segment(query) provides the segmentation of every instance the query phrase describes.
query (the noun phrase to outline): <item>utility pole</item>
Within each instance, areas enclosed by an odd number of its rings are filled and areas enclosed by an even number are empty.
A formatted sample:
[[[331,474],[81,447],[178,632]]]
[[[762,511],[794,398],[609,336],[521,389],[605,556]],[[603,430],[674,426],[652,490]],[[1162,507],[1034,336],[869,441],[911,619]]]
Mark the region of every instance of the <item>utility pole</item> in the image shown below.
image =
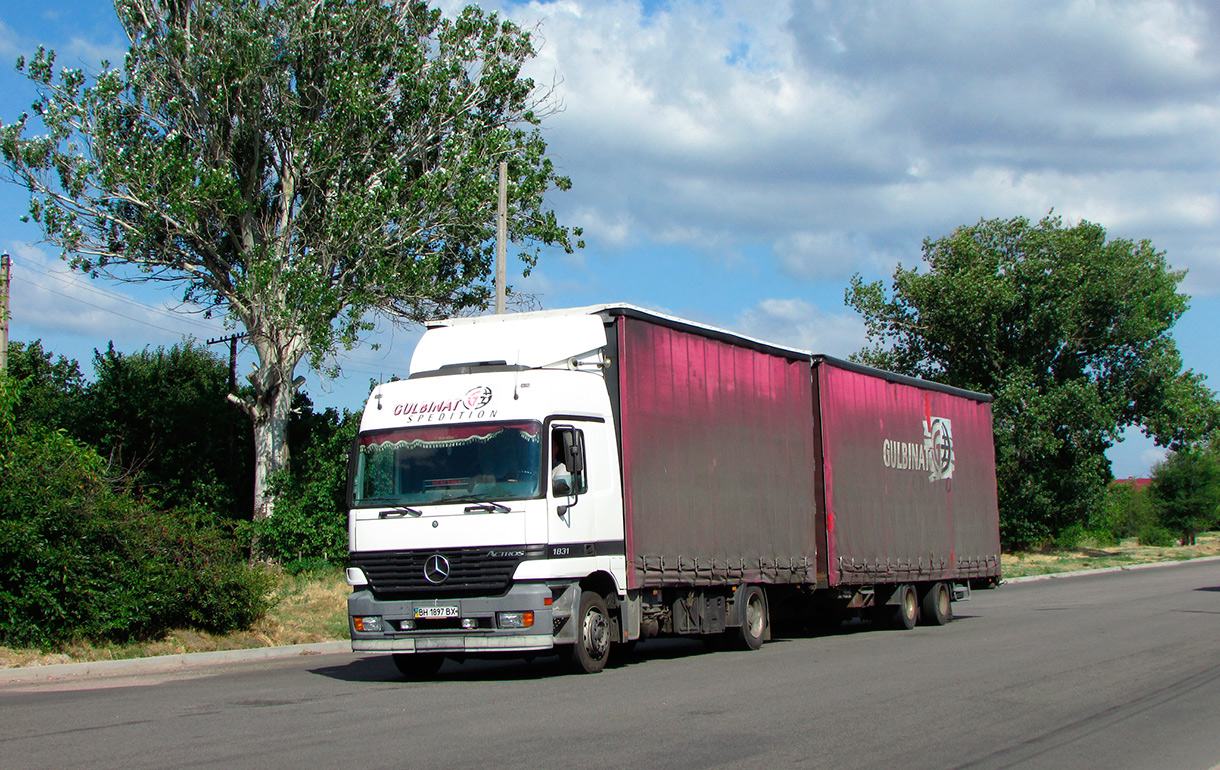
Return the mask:
[[[506,313],[506,250],[507,228],[507,164],[504,160],[499,163],[497,222],[495,295],[495,314],[501,315]]]
[[[6,251],[0,257],[0,376],[7,374],[7,355],[9,332],[10,291],[11,275],[11,258]]]
[[[236,372],[237,340],[244,339],[249,335],[243,333],[217,338],[207,340],[207,344],[210,345],[228,342],[230,349],[230,361],[229,392],[234,393],[236,384]]]
[[[229,384],[229,393],[235,396],[236,378],[237,340],[247,338],[249,334],[235,334],[229,336],[211,339],[207,340],[208,345],[228,342],[230,351]],[[228,477],[231,485],[235,487],[237,482],[236,473],[235,437],[232,422],[230,422],[227,440],[228,460]]]

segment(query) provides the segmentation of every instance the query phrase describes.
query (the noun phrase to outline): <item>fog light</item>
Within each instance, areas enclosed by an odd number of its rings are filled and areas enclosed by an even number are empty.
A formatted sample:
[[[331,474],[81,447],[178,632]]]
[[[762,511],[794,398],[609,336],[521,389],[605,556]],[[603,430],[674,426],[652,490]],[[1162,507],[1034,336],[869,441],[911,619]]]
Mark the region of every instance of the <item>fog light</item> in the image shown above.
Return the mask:
[[[534,611],[525,611],[523,612],[501,612],[497,613],[498,624],[500,628],[527,628],[532,626],[534,621]]]
[[[478,620],[471,618],[467,618],[461,620],[461,628],[464,630],[475,630],[478,626]]]
[[[411,631],[416,629],[418,624],[413,620],[408,619],[400,621],[399,625],[400,631]]]
[[[353,625],[356,631],[363,632],[383,632],[382,616],[353,616]]]

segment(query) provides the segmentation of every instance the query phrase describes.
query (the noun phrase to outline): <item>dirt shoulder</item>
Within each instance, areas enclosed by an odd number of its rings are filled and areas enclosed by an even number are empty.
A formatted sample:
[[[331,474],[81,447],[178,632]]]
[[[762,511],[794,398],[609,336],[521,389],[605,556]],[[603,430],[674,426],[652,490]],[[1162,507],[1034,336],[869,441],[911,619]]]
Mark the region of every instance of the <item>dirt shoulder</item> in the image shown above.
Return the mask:
[[[1198,536],[1196,544],[1191,546],[1159,547],[1140,546],[1134,538],[1126,540],[1115,546],[1100,548],[1083,547],[1070,550],[1051,550],[1002,554],[1002,576],[1008,578],[1103,569],[1153,563],[1182,561],[1211,556],[1220,556],[1220,532],[1208,532]]]

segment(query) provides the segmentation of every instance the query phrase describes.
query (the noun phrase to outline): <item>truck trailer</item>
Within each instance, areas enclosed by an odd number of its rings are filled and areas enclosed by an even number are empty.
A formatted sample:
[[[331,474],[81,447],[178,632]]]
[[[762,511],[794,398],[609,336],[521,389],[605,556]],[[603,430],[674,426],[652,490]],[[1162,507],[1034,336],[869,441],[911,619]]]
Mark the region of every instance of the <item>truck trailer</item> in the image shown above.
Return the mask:
[[[613,647],[660,635],[695,635],[753,650],[770,638],[773,621],[833,624],[855,615],[898,629],[950,621],[953,603],[1000,579],[1000,549],[990,397],[770,343],[625,304],[583,308],[445,320],[430,324],[414,351],[408,379],[377,385],[370,394],[349,459],[349,619],[353,650],[391,653],[402,675],[419,679],[434,674],[446,658],[507,655],[525,658],[557,651],[582,673],[602,671]]]

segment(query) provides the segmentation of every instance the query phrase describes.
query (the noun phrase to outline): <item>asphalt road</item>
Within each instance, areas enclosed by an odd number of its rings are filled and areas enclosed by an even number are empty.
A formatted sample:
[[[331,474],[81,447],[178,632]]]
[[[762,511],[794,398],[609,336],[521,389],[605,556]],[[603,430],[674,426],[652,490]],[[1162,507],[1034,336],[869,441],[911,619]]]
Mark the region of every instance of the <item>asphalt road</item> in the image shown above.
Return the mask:
[[[0,683],[0,770],[32,768],[443,768],[474,766],[545,769],[577,766],[655,768],[1141,768],[1211,770],[1220,759],[1220,561],[1006,586],[955,606],[958,618],[947,627],[877,632],[862,624],[835,634],[779,638],[757,652],[710,652],[698,641],[652,641],[598,676],[571,676],[547,660],[447,663],[435,682],[402,683],[387,657],[334,654],[108,677],[87,676],[37,683]]]

